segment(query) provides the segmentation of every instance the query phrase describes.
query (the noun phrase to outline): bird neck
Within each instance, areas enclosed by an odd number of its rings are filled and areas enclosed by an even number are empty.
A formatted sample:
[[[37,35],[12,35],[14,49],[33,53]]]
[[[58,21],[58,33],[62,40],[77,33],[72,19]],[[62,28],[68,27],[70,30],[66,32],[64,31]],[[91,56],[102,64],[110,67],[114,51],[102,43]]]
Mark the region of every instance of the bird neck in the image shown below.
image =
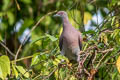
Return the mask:
[[[69,27],[70,27],[71,24],[70,23],[68,17],[62,19],[63,26],[63,30]]]

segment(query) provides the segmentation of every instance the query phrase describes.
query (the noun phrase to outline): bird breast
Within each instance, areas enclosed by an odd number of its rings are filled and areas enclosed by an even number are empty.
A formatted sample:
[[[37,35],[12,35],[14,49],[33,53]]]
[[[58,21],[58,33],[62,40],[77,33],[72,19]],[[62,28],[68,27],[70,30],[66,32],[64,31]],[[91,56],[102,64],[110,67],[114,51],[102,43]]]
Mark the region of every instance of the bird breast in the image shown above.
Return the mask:
[[[62,54],[68,58],[69,60],[73,60],[77,61],[77,58],[80,51],[79,47],[68,47],[68,45],[64,44],[63,43],[63,47],[61,53]]]
[[[66,35],[63,35],[63,44],[64,44],[69,47],[73,47],[76,46],[74,47],[79,46],[78,43],[78,36],[73,33],[66,33]]]
[[[61,53],[62,54],[68,58],[69,60],[73,60],[77,61],[77,57],[80,51],[79,45],[78,44],[78,40],[72,36],[68,36],[70,35],[67,36],[63,36],[63,47]]]

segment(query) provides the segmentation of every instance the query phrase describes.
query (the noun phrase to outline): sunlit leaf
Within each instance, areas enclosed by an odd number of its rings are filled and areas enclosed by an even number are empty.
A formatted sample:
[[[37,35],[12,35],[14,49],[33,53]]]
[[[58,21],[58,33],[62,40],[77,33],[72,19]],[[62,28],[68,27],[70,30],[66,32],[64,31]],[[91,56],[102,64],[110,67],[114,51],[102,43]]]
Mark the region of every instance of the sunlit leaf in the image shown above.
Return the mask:
[[[39,46],[43,43],[41,42],[41,37],[43,40],[44,38],[42,38],[42,36],[40,34],[41,34],[41,32],[37,33],[33,31],[31,34],[31,40],[33,41],[31,42],[31,46],[33,43]],[[44,35],[43,35],[44,36]],[[39,40],[40,39],[40,40]]]
[[[74,76],[72,76],[71,75],[70,80],[76,80],[78,79]]]
[[[52,21],[50,16],[49,16],[45,18],[41,23],[45,25],[47,29],[47,25],[48,27],[51,23],[51,21]]]
[[[29,73],[21,66],[16,66],[16,67],[18,70],[24,77],[29,78]]]
[[[118,1],[118,5],[120,5],[120,1]]]
[[[39,55],[34,55],[32,59],[32,61],[31,66],[38,63],[40,59],[39,60]]]
[[[84,24],[87,24],[89,20],[93,19],[92,18],[92,16],[89,12],[85,12],[84,15]]]
[[[31,44],[32,44],[42,39],[46,38],[46,36],[42,36],[32,41]]]
[[[5,10],[7,9],[10,3],[10,0],[3,0],[3,4],[2,9]]]
[[[9,11],[8,13],[7,11],[8,21],[9,19],[9,23],[11,26],[14,22],[15,21],[13,13]]]
[[[114,39],[118,34],[119,36],[120,30],[119,29],[115,29],[111,35],[111,37]]]
[[[56,41],[58,39],[56,38],[55,37],[48,34],[44,34],[52,41]]]
[[[16,79],[18,77],[18,73],[16,69],[14,64],[12,64],[12,69],[13,75],[15,75]]]
[[[4,79],[2,68],[1,66],[0,69],[0,78]]]
[[[111,27],[113,24],[114,26],[115,21],[115,17],[116,19],[115,15],[112,19]]]
[[[115,27],[119,27],[119,22],[120,21],[116,20],[115,25]]]
[[[63,30],[62,26],[60,29],[59,35],[61,35]]]
[[[100,38],[101,38],[101,42],[104,42],[104,44],[108,45],[108,39],[106,34],[105,33],[101,33]]]
[[[29,4],[33,1],[30,0],[20,0],[24,3]]]
[[[61,61],[60,60],[56,58],[53,62],[53,64],[57,66]]]
[[[104,41],[103,41],[107,46],[108,44],[108,39],[106,35],[104,37]]]
[[[5,14],[3,12],[0,12],[0,17],[1,17]]]
[[[111,73],[112,79],[112,80],[116,80],[115,79],[119,73],[117,71],[115,72],[112,74]]]
[[[59,74],[58,76],[59,72],[58,74],[58,68],[55,72],[55,77],[58,78]]]
[[[119,56],[116,62],[116,67],[117,67],[119,74],[120,72],[120,56]]]
[[[84,47],[83,51],[86,50],[89,44],[87,42]]]
[[[78,29],[79,29],[81,22],[81,15],[80,11],[76,9],[77,10],[73,10],[69,11],[68,15],[69,17],[69,19],[72,25]]]
[[[66,57],[62,55],[58,55],[57,58],[60,60],[65,60],[68,64],[69,62],[68,58],[66,58]]]
[[[1,34],[0,37],[1,42],[3,40]]]
[[[1,56],[0,59],[0,77],[3,79],[5,79],[8,73],[9,76],[10,74],[10,61],[8,57],[9,56]]]

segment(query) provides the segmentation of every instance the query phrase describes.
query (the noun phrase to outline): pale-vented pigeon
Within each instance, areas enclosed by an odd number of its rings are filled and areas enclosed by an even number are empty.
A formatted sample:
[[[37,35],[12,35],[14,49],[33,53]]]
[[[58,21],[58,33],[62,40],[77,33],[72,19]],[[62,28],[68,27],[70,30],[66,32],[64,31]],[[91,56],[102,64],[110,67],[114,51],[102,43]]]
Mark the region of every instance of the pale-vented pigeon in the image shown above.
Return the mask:
[[[63,27],[63,31],[60,37],[59,41],[59,45],[61,53],[62,54],[68,58],[69,60],[73,60],[78,61],[80,60],[80,51],[82,48],[82,37],[80,32],[73,27],[71,23],[70,23],[66,12],[64,11],[60,11],[58,12],[53,16],[56,17],[60,17],[62,21]]]

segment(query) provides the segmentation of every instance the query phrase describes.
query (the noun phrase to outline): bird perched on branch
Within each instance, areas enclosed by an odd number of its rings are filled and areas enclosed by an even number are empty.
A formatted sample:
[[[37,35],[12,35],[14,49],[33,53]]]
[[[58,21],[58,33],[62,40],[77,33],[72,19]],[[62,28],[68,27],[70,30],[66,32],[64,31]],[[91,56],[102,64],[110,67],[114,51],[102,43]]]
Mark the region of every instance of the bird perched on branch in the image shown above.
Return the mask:
[[[62,54],[68,58],[69,60],[73,60],[79,62],[80,60],[80,51],[82,48],[82,37],[80,32],[74,28],[70,22],[69,21],[67,13],[64,11],[60,11],[58,12],[53,16],[56,17],[60,17],[62,21],[63,26],[63,30],[59,40],[59,45],[61,53]]]

